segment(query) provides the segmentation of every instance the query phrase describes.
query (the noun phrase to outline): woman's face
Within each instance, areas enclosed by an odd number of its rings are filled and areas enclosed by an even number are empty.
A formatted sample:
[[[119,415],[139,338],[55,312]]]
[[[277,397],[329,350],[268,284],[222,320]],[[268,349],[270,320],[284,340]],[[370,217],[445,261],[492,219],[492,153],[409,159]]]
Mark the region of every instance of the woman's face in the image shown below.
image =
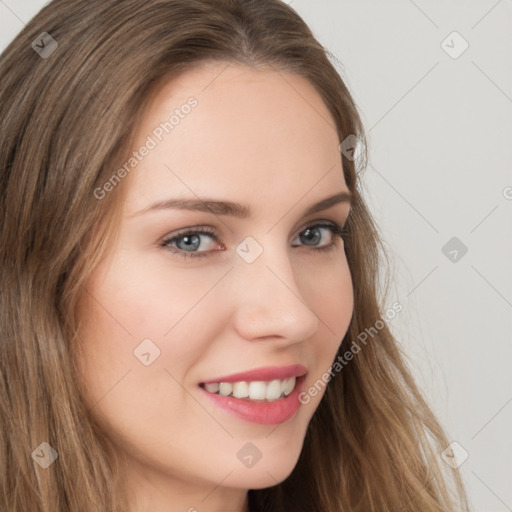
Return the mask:
[[[169,496],[177,510],[215,510],[215,503],[240,503],[248,489],[271,487],[287,478],[297,462],[309,423],[325,391],[322,375],[328,371],[349,324],[353,309],[352,282],[342,239],[328,227],[345,224],[350,208],[346,200],[306,213],[327,198],[348,192],[343,174],[335,123],[313,86],[303,78],[285,72],[265,71],[228,63],[208,63],[168,83],[154,95],[137,130],[134,160],[127,160],[126,173],[112,169],[128,188],[118,240],[86,284],[78,315],[83,322],[80,360],[88,404],[127,460],[126,478],[138,504],[155,507]],[[240,204],[247,215],[233,214],[239,209],[217,205],[211,211],[191,208],[207,200]],[[316,384],[319,392],[303,405],[296,395]],[[170,200],[192,201],[190,209],[162,204]],[[225,397],[233,390],[241,397],[250,392],[249,398]],[[264,368],[261,374],[233,375]],[[118,184],[103,187],[106,195]],[[274,399],[285,391],[288,398]]]

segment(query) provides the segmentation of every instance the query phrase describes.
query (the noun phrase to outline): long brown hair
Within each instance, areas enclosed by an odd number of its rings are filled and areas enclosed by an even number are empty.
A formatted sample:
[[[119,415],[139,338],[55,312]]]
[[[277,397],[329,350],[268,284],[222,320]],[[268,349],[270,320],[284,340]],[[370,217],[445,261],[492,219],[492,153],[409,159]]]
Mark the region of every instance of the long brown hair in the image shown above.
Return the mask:
[[[79,324],[75,310],[85,281],[100,260],[114,232],[123,198],[123,182],[99,201],[93,192],[105,184],[124,161],[144,105],[156,87],[187,68],[209,61],[262,65],[302,75],[314,85],[332,115],[340,142],[353,135],[363,148],[362,161],[366,161],[364,129],[353,99],[333,64],[334,57],[322,47],[296,12],[280,0],[54,0],[30,21],[0,56],[0,203],[3,220],[0,239],[1,306],[0,337],[0,468],[0,509],[5,512],[105,511],[124,512],[130,509],[120,490],[118,467],[110,439],[96,423],[84,403],[78,381],[75,349]],[[384,318],[383,297],[379,297],[378,274],[384,251],[376,226],[362,198],[356,161],[345,151],[340,151],[346,183],[354,198],[347,225],[346,253],[354,285],[354,314],[338,355],[342,357],[364,331],[373,333],[349,362],[334,374],[311,421],[297,465],[287,480],[271,488],[249,491],[250,511],[336,512],[453,511],[468,507],[459,473],[440,462],[439,454],[450,443],[418,390]],[[46,469],[35,463],[33,452],[45,441],[58,452],[58,461]]]

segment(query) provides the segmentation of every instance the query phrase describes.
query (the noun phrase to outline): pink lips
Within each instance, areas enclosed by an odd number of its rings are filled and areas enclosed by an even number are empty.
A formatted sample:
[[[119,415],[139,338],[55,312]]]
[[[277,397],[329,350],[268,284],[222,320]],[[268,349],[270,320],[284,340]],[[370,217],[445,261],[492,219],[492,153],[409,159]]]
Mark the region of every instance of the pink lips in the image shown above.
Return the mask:
[[[201,382],[204,384],[226,382],[255,381],[269,381],[277,379],[281,380],[292,377],[301,377],[307,373],[307,368],[300,364],[296,364],[292,365],[279,367],[264,367],[244,372],[237,373],[208,380]]]
[[[300,407],[301,403],[298,398],[303,388],[305,377],[303,376],[298,378],[294,389],[291,394],[284,398],[279,400],[269,402],[263,401],[252,401],[245,398],[239,399],[232,396],[224,396],[211,393],[199,386],[200,392],[206,394],[204,395],[216,405],[230,414],[238,418],[252,423],[263,424],[276,424],[281,423],[293,417]]]
[[[298,364],[282,367],[267,367],[208,380],[202,383],[199,387],[200,392],[205,394],[205,396],[221,409],[234,416],[245,421],[260,424],[278,424],[292,418],[297,412],[301,405],[298,397],[303,389],[307,370],[305,366]],[[245,398],[238,398],[208,392],[203,386],[205,384],[225,382],[256,381],[269,381],[277,379],[281,380],[296,376],[296,384],[292,392],[286,397],[273,401],[260,400],[256,401]]]

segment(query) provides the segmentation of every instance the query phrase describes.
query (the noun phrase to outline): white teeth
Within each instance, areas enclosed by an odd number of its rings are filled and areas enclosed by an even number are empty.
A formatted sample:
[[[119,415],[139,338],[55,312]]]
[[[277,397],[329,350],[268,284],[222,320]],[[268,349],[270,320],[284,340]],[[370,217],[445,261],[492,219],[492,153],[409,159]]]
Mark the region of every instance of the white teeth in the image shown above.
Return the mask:
[[[296,378],[293,377],[281,380],[276,379],[268,382],[260,381],[227,383],[225,382],[206,384],[204,385],[205,389],[209,392],[226,396],[232,395],[236,398],[248,398],[251,400],[260,400],[274,401],[280,399],[284,396],[288,396],[294,389],[296,382]]]
[[[268,400],[274,400],[278,399],[281,395],[282,394],[282,390],[281,381],[279,380],[272,380],[266,387],[266,391],[265,398]]]
[[[261,381],[254,381],[249,383],[249,398],[253,400],[261,400],[265,399],[266,391],[266,389],[265,382]]]
[[[233,387],[231,383],[227,383],[223,382],[219,384],[219,393],[224,396],[228,396],[232,393]]]
[[[205,389],[210,392],[213,393],[217,393],[219,390],[219,383],[214,383],[210,384],[205,384]]]
[[[296,377],[293,377],[289,379],[286,379],[284,384],[283,387],[283,393],[287,396],[292,392],[295,386],[296,379],[294,378]]]
[[[237,398],[244,398],[249,397],[249,387],[247,383],[248,382],[238,382],[233,384],[233,396]]]

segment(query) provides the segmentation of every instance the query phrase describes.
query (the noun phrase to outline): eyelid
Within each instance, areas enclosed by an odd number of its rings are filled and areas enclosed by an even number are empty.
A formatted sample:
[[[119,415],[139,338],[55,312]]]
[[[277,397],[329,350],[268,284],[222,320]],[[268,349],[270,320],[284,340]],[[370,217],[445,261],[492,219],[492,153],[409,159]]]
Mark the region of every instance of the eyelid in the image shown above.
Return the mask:
[[[161,241],[164,242],[168,241],[179,236],[183,236],[190,233],[194,234],[200,232],[206,232],[206,234],[210,234],[222,242],[222,235],[217,229],[211,226],[203,225],[196,226],[190,227],[180,229],[174,232],[172,232],[164,236]],[[339,223],[337,221],[328,219],[317,219],[319,220],[308,221],[296,231],[292,238],[294,238],[307,229],[311,227],[318,226],[319,224],[326,223],[337,226],[342,230],[344,230],[347,222]]]

